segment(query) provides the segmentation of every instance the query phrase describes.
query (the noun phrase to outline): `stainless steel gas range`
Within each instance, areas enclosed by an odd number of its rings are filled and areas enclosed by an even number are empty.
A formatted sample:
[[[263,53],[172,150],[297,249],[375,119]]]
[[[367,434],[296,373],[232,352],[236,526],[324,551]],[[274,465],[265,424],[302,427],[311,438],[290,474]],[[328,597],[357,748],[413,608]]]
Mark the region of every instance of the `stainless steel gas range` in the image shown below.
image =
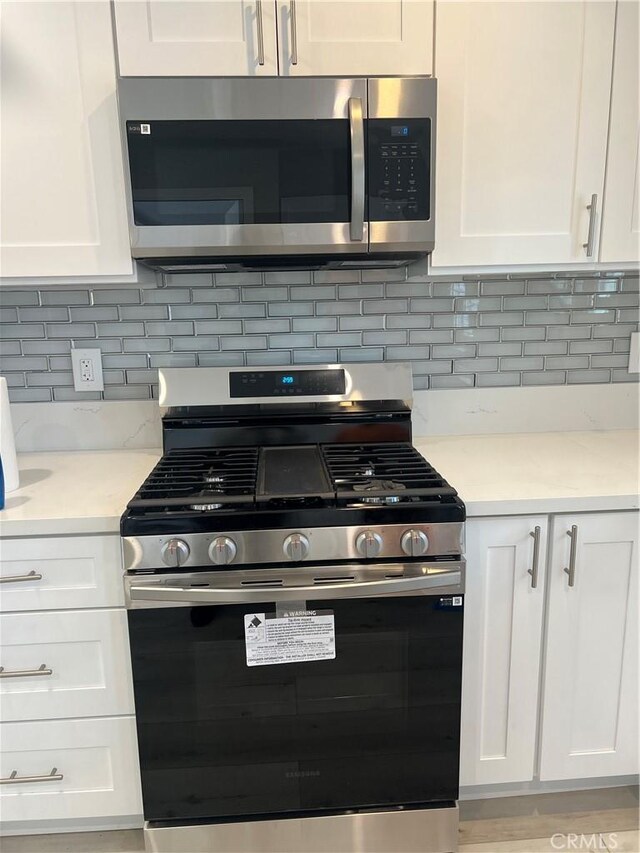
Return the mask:
[[[464,505],[455,491],[411,445],[411,371],[405,364],[243,369],[190,369],[161,371],[164,455],[127,507],[121,521],[147,848],[154,851],[233,851],[271,853],[338,851],[449,853],[457,849],[457,811],[464,578]]]

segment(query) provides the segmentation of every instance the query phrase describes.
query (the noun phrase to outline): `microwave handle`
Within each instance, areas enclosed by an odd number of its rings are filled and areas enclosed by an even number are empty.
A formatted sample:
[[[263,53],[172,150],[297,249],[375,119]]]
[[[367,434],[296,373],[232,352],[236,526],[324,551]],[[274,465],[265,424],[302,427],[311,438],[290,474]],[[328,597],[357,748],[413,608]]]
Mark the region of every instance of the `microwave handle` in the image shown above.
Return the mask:
[[[351,150],[351,204],[350,237],[351,241],[362,241],[364,229],[365,195],[365,154],[363,108],[361,98],[350,98],[348,104]]]

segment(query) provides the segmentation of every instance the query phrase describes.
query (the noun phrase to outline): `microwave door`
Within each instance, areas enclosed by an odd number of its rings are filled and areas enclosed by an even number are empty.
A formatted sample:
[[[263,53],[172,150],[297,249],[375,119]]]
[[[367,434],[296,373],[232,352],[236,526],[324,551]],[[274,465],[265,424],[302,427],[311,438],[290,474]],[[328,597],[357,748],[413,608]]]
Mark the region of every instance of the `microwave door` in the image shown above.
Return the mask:
[[[364,121],[367,109],[367,80],[306,79],[210,80],[203,78],[127,78],[120,81],[120,103],[129,162],[129,208],[133,257],[143,258],[260,256],[265,255],[365,254],[368,249],[368,225],[365,218],[365,144]]]

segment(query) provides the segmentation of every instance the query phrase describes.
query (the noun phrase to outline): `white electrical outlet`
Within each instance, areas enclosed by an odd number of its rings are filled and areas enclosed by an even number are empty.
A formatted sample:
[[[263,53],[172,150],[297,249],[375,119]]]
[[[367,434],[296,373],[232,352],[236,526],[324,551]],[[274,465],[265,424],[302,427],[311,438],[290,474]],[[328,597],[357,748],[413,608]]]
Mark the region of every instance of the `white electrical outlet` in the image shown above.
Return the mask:
[[[630,351],[629,355],[628,372],[631,373],[640,373],[640,333],[636,332],[631,334]]]
[[[102,367],[101,350],[96,348],[88,349],[74,349],[71,350],[71,356],[75,390],[80,391],[102,391],[104,387]]]

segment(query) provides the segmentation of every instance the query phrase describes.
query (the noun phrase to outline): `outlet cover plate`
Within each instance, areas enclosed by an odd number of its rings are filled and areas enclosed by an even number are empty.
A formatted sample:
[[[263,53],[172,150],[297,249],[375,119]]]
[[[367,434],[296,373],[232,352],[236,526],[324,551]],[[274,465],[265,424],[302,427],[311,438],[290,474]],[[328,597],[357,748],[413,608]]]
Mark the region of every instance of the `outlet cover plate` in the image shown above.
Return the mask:
[[[102,367],[102,354],[100,349],[94,348],[82,348],[84,349],[73,348],[71,351],[71,357],[75,391],[86,392],[103,391],[104,387]],[[90,370],[92,377],[88,379],[83,378],[83,362],[89,362]]]
[[[640,373],[640,333],[636,332],[631,334],[630,348],[628,370],[629,373]]]

